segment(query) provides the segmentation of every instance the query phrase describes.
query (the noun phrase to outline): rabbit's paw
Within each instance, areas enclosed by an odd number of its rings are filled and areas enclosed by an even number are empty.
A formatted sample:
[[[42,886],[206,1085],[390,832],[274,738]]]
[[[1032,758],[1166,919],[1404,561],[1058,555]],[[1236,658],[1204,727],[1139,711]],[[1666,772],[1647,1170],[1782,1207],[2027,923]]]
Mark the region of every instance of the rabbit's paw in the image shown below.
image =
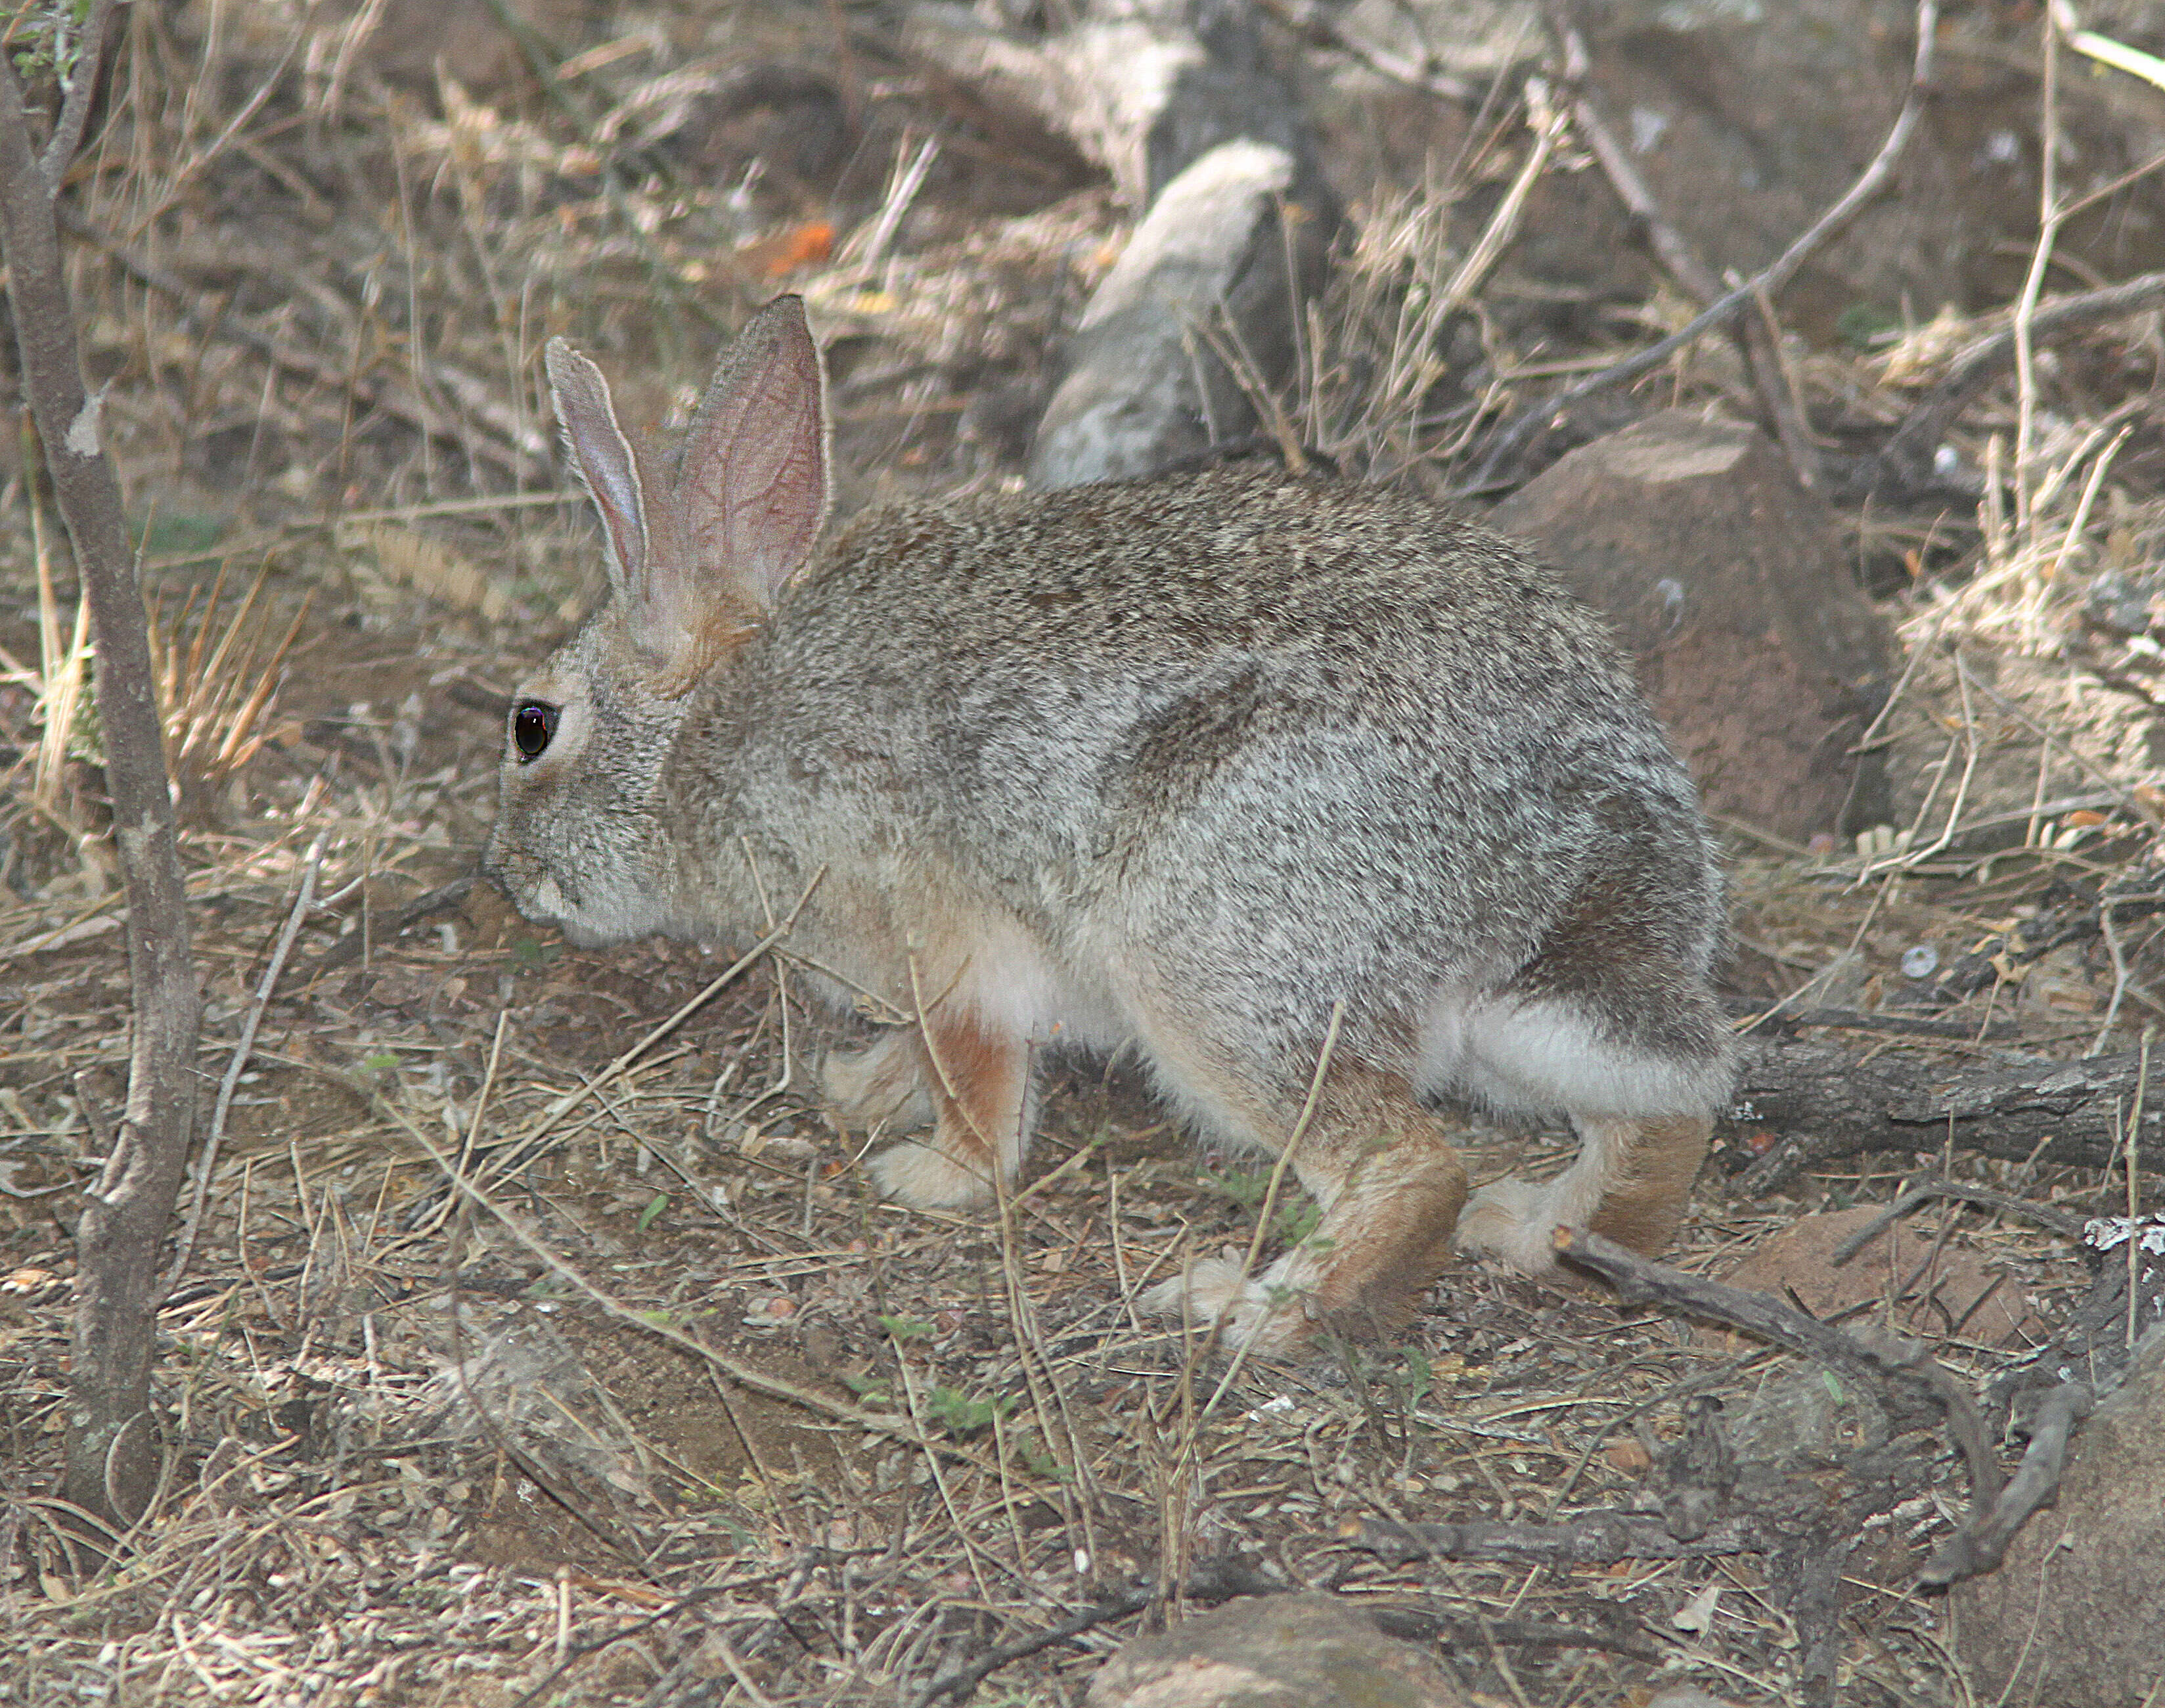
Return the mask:
[[[1552,1234],[1560,1220],[1552,1189],[1507,1176],[1486,1184],[1472,1193],[1457,1225],[1456,1245],[1462,1252],[1493,1257],[1528,1274],[1546,1278],[1558,1273]]]
[[[1138,1299],[1138,1307],[1146,1314],[1183,1319],[1204,1330],[1220,1323],[1228,1346],[1246,1343],[1258,1353],[1276,1354],[1293,1347],[1306,1331],[1307,1318],[1301,1304],[1304,1290],[1289,1279],[1289,1258],[1281,1258],[1258,1277],[1248,1278],[1243,1263],[1235,1257],[1197,1258],[1185,1273],[1148,1289]]]
[[[967,1208],[991,1203],[994,1194],[988,1172],[982,1162],[973,1166],[956,1161],[931,1141],[903,1141],[885,1149],[871,1158],[867,1166],[880,1196],[916,1208]]]
[[[865,1130],[882,1125],[896,1132],[919,1131],[933,1124],[933,1110],[921,1076],[917,1033],[910,1028],[890,1030],[862,1048],[830,1050],[822,1064],[819,1076],[824,1097],[838,1120],[845,1126]]]

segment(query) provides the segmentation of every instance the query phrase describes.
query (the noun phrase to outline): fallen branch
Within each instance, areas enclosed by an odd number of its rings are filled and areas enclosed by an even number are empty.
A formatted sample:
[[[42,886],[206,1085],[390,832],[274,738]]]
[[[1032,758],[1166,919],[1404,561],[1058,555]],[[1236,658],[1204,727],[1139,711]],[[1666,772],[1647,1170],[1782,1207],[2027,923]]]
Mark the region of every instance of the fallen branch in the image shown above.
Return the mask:
[[[1661,1518],[1603,1512],[1560,1523],[1473,1521],[1457,1523],[1409,1523],[1370,1516],[1348,1522],[1341,1539],[1394,1565],[1424,1558],[1551,1564],[1607,1564],[1639,1559],[1675,1559],[1772,1552],[1787,1540],[1780,1530],[1755,1517],[1731,1517],[1709,1526],[1699,1537],[1678,1537]]]
[[[1920,1584],[1927,1588],[1945,1588],[1962,1579],[1993,1570],[2001,1563],[2009,1545],[2029,1518],[2057,1499],[2068,1447],[2075,1428],[2091,1413],[2095,1401],[2089,1384],[2075,1379],[2064,1383],[2047,1394],[2037,1409],[2028,1447],[2020,1465],[1987,1513],[1965,1525],[1936,1552],[1920,1574]]]
[[[2084,1247],[2104,1253],[2089,1290],[2064,1315],[2047,1342],[2022,1364],[2001,1373],[1987,1389],[1994,1417],[2001,1428],[2033,1434],[2039,1426],[2038,1414],[2068,1380],[2083,1379],[2098,1394],[2108,1393],[2125,1378],[2141,1331],[2165,1318],[2165,1257],[2141,1250],[2142,1238],[2137,1234],[2135,1274],[2109,1245],[2110,1223],[2102,1228],[2085,1229],[2080,1238]]]
[[[1888,1053],[1864,1059],[1836,1046],[1746,1041],[1740,1083],[1725,1125],[1781,1135],[1781,1141],[1741,1173],[1738,1190],[1753,1197],[1775,1190],[1815,1161],[1867,1152],[1935,1152],[1945,1147],[2004,1159],[2108,1168],[2125,1160],[2115,1112],[2131,1105],[2141,1069],[2136,1051],[2073,1062],[2039,1060],[1956,1064]],[[2165,1169],[2165,1125],[2146,1119],[2138,1152],[2147,1170]]]
[[[1771,1294],[1735,1288],[1656,1263],[1599,1234],[1561,1227],[1555,1235],[1557,1254],[1603,1278],[1627,1304],[1653,1303],[1742,1331],[1804,1355],[1878,1389],[1895,1414],[1938,1410],[1969,1468],[1974,1511],[1982,1511],[1999,1494],[2000,1480],[1974,1397],[1915,1342],[1869,1340],[1824,1323]]]

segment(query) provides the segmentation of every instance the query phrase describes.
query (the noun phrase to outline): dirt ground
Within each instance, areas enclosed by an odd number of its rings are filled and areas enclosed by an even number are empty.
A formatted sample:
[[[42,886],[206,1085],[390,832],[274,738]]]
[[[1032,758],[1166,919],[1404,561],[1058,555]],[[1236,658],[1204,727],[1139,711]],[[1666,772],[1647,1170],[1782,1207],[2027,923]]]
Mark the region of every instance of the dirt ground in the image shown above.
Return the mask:
[[[143,548],[177,773],[205,1016],[202,1110],[216,1154],[185,1190],[155,1380],[166,1480],[116,1568],[94,1569],[58,1511],[76,1210],[125,1071],[129,993],[94,718],[70,708],[76,588],[24,428],[0,462],[0,1703],[902,1703],[969,1698],[960,1670],[1013,1644],[976,1702],[1076,1704],[1105,1653],[1210,1583],[1326,1587],[1388,1608],[1478,1692],[1522,1705],[1636,1702],[1683,1681],[1746,1704],[1790,1700],[1799,1654],[1778,1558],[1750,1552],[1607,1563],[1397,1561],[1360,1543],[1362,1521],[1553,1521],[1638,1502],[1704,1395],[1753,1417],[1817,1377],[1790,1355],[1465,1262],[1399,1341],[1236,1364],[1135,1314],[1135,1296],[1192,1254],[1249,1246],[1264,1180],[1247,1162],[1199,1155],[1117,1068],[1061,1061],[1026,1184],[998,1216],[950,1218],[880,1204],[813,1084],[836,1024],[799,1004],[787,954],[743,966],[678,945],[584,952],[520,920],[473,875],[516,673],[566,634],[602,585],[595,530],[560,488],[537,355],[556,331],[596,353],[636,418],[680,416],[730,329],[777,288],[802,290],[831,358],[840,508],[1016,479],[1060,333],[1114,256],[1134,212],[1059,138],[1018,134],[885,42],[876,8],[528,7],[556,70],[548,92],[486,6],[187,3],[126,8],[109,93],[70,198],[71,288]],[[2057,345],[2050,363],[1983,392],[1949,433],[1969,467],[1999,468],[2027,418],[2036,455],[2005,503],[1943,493],[1837,508],[1910,662],[1884,721],[1905,819],[1862,847],[1790,848],[1729,825],[1736,943],[1723,978],[1741,1019],[1779,1003],[1858,1015],[1857,1047],[1960,1062],[2132,1047],[2165,1009],[2159,904],[2097,905],[2157,888],[2159,553],[2165,530],[2156,312]],[[1320,327],[1341,399],[1378,357],[1377,307],[1415,280],[1406,243],[1471,244],[1527,144],[1515,85],[1499,85],[1488,138],[1423,176],[1356,129],[1329,139],[1352,223]],[[1604,299],[1506,261],[1420,416],[1420,477],[1444,486],[1483,420],[1678,317],[1658,295]],[[1904,1437],[1910,1489],[1852,1554],[1840,1632],[1843,1701],[1953,1705],[1971,1696],[1917,1566],[1962,1510],[1960,1456],[1926,1429]],[[1717,1274],[1805,1213],[1882,1202],[1925,1168],[2087,1215],[2126,1210],[2120,1174],[1925,1153],[1837,1157],[1757,1198],[1736,1186],[1766,1135],[1725,1131],[1675,1263]],[[1952,1204],[1923,1213],[1933,1261],[1979,1260],[2019,1310],[1908,1328],[1980,1389],[2020,1362],[2091,1279],[2082,1251],[2020,1221]],[[1814,429],[1831,445],[1884,432],[2006,305],[1977,302],[1867,338],[1787,345]],[[1636,394],[1644,407],[1751,397],[1719,340]],[[1564,1138],[1467,1127],[1478,1175],[1562,1165]],[[1837,1410],[1808,1475],[1833,1488],[1871,1422]],[[2103,922],[2040,950],[2024,923],[2073,909]],[[1894,1014],[1944,1023],[1931,1038],[1870,1026]],[[1169,1590],[1151,1610],[1108,1610],[1138,1584]]]

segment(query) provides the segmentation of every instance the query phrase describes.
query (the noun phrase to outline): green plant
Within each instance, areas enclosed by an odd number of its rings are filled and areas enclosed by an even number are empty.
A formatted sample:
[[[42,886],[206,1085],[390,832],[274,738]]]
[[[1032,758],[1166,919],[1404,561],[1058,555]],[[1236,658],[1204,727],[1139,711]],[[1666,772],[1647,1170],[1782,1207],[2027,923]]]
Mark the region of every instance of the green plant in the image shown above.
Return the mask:
[[[1204,1168],[1199,1178],[1206,1189],[1220,1194],[1246,1210],[1258,1211],[1267,1199],[1273,1169],[1260,1168]],[[1282,1190],[1272,1216],[1269,1235],[1288,1246],[1303,1245],[1313,1235],[1321,1219],[1321,1208],[1304,1194]]]
[[[925,1417],[957,1437],[965,1437],[989,1426],[996,1418],[1003,1419],[1014,1412],[1017,1402],[1009,1395],[979,1400],[958,1389],[941,1385],[934,1387],[925,1396],[923,1408]]]

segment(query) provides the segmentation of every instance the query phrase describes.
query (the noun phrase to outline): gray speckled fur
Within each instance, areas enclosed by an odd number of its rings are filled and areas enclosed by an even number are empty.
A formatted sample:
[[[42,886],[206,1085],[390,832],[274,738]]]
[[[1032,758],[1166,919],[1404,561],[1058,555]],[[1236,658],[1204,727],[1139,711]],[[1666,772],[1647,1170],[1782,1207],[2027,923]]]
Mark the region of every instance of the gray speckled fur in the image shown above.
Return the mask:
[[[1705,982],[1721,929],[1721,884],[1690,783],[1597,619],[1509,541],[1409,497],[1241,470],[883,509],[821,539],[826,473],[819,358],[792,298],[757,315],[725,358],[673,466],[638,451],[620,430],[599,371],[557,342],[547,359],[569,446],[605,525],[613,598],[519,693],[555,721],[522,752],[514,715],[486,867],[524,911],[592,944],[657,930],[698,940],[751,937],[792,911],[787,945],[837,1004],[868,993],[911,1024],[828,1074],[838,1110],[864,1124],[930,1117],[935,1132],[873,1159],[882,1188],[918,1205],[970,1203],[1014,1177],[1034,1116],[1033,1052],[1048,1041],[1134,1049],[1177,1107],[1216,1137],[1282,1151],[1326,1210],[1319,1234],[1257,1278],[1207,1259],[1144,1302],[1220,1318],[1265,1348],[1290,1344],[1310,1315],[1386,1320],[1463,1243],[1536,1272],[1553,1266],[1552,1227],[1588,1225],[1651,1250],[1673,1231],[1730,1074],[1729,1033]],[[1568,1115],[1584,1141],[1578,1162],[1548,1185],[1495,1181],[1467,1200],[1465,1168],[1424,1101],[1457,1094],[1518,1112]],[[1338,1014],[1329,1073],[1309,1096]]]
[[[792,894],[810,873],[791,850],[826,845],[830,814],[846,814],[855,836],[929,852],[998,899],[1055,951],[1086,958],[1108,941],[1146,946],[1162,978],[1258,1068],[1306,1084],[1335,999],[1348,1003],[1344,1046],[1381,1063],[1404,1062],[1434,987],[1454,980],[1500,991],[1531,962],[1588,873],[1607,872],[1679,969],[1704,975],[1721,930],[1721,887],[1689,782],[1595,617],[1507,541],[1425,504],[1375,489],[1220,471],[1168,479],[881,511],[841,531],[784,597],[772,625],[695,694],[677,741],[661,814],[698,872],[742,870],[736,838],[765,845],[768,894]],[[1609,1036],[1651,1052],[1720,1055],[1727,1033],[1707,1001],[1649,1002],[1636,960],[1586,993]],[[750,926],[749,897],[732,883],[710,890],[695,912]]]

